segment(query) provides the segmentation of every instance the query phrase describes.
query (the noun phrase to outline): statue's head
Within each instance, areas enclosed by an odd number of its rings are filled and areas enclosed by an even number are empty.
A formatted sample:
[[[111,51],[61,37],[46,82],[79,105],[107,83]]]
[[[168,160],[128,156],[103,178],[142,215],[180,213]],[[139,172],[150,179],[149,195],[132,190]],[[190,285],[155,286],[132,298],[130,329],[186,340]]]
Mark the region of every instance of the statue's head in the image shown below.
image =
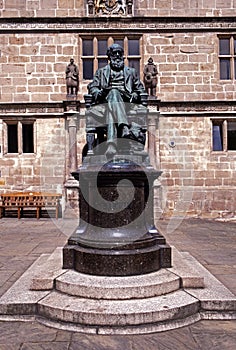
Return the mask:
[[[148,60],[148,64],[153,64],[153,60],[151,56]]]
[[[107,50],[107,55],[110,62],[111,67],[115,70],[119,70],[123,69],[124,65],[124,59],[123,54],[124,56],[124,51],[122,47],[118,44],[113,43]]]
[[[74,59],[72,57],[70,60],[70,64],[74,64]]]

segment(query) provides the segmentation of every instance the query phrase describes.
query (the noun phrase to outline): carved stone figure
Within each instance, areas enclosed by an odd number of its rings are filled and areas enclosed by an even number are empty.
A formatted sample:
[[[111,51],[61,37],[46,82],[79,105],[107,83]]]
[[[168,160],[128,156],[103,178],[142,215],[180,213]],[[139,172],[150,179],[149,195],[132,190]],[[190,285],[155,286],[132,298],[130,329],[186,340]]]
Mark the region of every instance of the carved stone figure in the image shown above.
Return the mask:
[[[66,72],[66,78],[67,94],[70,95],[77,95],[78,91],[79,73],[78,69],[74,62],[74,59],[72,58],[71,57],[70,62],[66,68],[65,74]]]
[[[152,58],[151,57],[148,59],[148,63],[145,65],[144,70],[144,80],[145,88],[147,92],[150,96],[156,96],[157,77],[158,71],[157,72],[157,67],[154,63]]]
[[[139,78],[135,69],[124,65],[123,48],[117,44],[113,44],[108,48],[107,53],[109,64],[104,67],[97,70],[93,80],[88,86],[88,92],[92,99],[93,105],[90,110],[90,115],[100,121],[101,125],[107,124],[107,133],[108,153],[111,154],[116,153],[115,144],[115,140],[118,138],[128,138],[133,139],[138,132],[136,124],[134,133],[134,127],[129,122],[127,117],[130,109],[136,110],[136,116],[139,108],[146,96],[144,87]],[[143,141],[143,136],[138,135],[136,138],[140,142],[141,138]],[[139,131],[142,135],[142,130]],[[145,110],[144,115],[146,111],[146,107]]]
[[[119,14],[126,14],[127,12],[126,0],[95,0],[94,3],[94,10],[95,14]]]

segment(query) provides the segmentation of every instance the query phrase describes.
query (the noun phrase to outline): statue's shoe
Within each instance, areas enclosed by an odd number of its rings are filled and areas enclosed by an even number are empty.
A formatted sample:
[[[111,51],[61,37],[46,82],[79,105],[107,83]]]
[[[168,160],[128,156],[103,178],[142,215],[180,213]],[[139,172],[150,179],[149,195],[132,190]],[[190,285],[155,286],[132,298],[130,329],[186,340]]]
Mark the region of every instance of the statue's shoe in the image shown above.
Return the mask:
[[[125,125],[122,130],[122,134],[121,137],[125,138],[129,138],[130,136],[130,132],[128,126]]]
[[[117,152],[116,148],[112,143],[108,145],[107,149],[105,154],[107,158],[112,158]]]

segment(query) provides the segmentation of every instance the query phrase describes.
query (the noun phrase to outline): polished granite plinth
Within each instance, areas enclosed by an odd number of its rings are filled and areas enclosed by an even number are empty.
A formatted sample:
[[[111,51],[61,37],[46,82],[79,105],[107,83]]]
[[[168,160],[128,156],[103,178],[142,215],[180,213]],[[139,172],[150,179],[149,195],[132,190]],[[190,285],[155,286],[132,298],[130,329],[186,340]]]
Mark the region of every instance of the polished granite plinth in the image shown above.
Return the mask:
[[[127,155],[116,158],[99,165],[98,156],[92,161],[84,162],[81,168],[72,174],[80,182],[80,194],[79,198],[80,212],[80,224],[68,241],[63,250],[63,267],[87,274],[111,276],[125,276],[145,274],[167,267],[171,267],[171,248],[155,226],[153,216],[153,183],[160,176],[161,172],[146,164],[142,163],[142,157],[131,157]],[[141,163],[135,163],[132,158]]]

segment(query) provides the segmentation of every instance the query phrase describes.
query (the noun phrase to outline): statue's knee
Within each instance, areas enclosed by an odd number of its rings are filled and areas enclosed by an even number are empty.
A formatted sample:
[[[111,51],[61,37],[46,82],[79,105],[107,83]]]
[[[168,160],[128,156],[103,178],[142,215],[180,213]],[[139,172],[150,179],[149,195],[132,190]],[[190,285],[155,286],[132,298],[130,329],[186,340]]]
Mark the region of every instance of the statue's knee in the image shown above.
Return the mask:
[[[123,101],[121,94],[117,89],[111,89],[109,92],[108,96],[108,100],[112,102],[119,102]]]

